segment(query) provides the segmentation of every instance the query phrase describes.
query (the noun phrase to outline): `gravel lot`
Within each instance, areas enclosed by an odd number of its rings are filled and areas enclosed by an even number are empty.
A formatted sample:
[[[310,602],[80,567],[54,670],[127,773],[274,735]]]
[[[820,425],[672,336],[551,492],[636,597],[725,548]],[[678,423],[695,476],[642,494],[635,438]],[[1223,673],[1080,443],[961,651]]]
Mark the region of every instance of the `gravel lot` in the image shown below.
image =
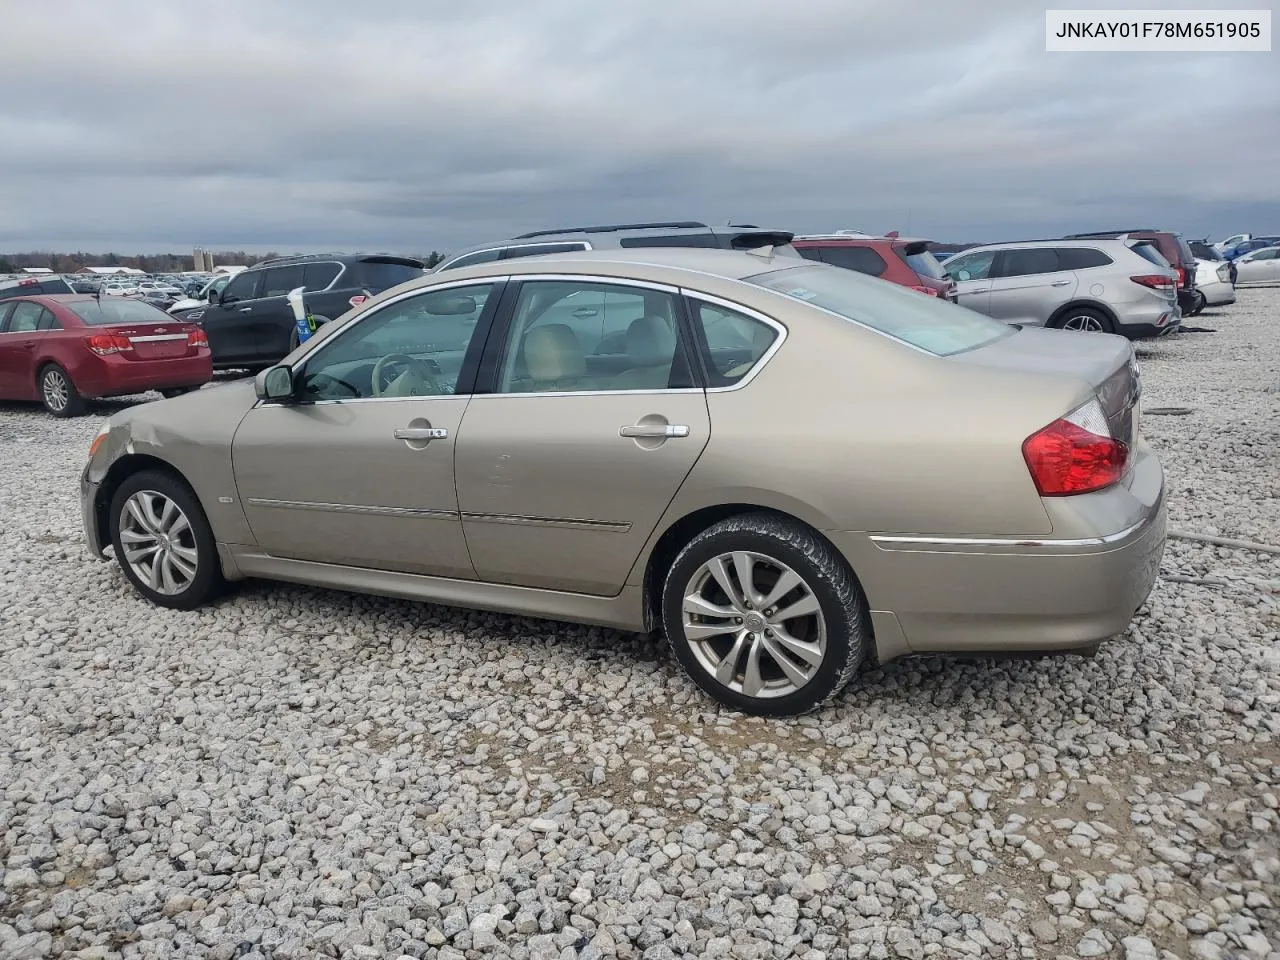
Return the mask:
[[[115,565],[91,562],[81,547],[76,478],[100,417],[58,422],[31,408],[0,404],[0,957],[272,957],[787,958],[1280,958],[1280,556],[1171,541],[1159,585],[1129,632],[1091,660],[901,662],[862,675],[832,708],[795,722],[748,719],[716,708],[652,640],[593,629],[278,585],[245,584],[214,608],[191,615],[161,610],[136,597]],[[1191,407],[1187,416],[1150,415],[1145,425],[1170,474],[1171,527],[1280,545],[1280,289],[1257,289],[1188,323],[1210,328],[1141,347],[1147,407]]]

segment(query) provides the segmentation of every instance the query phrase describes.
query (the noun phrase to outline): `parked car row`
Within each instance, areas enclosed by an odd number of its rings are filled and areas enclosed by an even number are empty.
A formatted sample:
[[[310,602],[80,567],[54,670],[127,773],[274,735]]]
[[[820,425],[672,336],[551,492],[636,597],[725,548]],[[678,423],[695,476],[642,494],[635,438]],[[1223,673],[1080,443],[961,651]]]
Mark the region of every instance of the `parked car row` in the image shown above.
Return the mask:
[[[822,263],[874,277],[1011,324],[1120,335],[1132,339],[1166,335],[1203,308],[1235,302],[1235,282],[1280,282],[1280,247],[1260,247],[1229,261],[1216,247],[1162,230],[1102,231],[1049,240],[988,244],[964,249],[940,262],[926,238],[868,234],[857,229],[807,235],[747,224],[713,227],[696,220],[587,226],[538,231],[465,249],[446,258],[430,273],[445,274],[479,264],[601,250],[688,248],[768,252],[771,256]],[[306,310],[322,325],[367,300],[425,273],[422,261],[395,256],[318,254],[269,259],[232,274],[72,280],[74,286],[99,298],[134,300],[158,312],[133,314],[135,323],[175,323],[175,330],[199,329],[211,369],[259,370],[274,364],[299,346],[299,333],[287,293],[301,287]],[[0,378],[0,397],[49,400],[42,388],[45,367],[56,362],[71,392],[53,392],[49,410],[62,416],[81,410],[80,400],[120,392],[97,379],[80,380],[79,365],[33,348],[25,368],[12,359],[8,388]],[[0,301],[21,296],[53,309],[38,297],[72,292],[65,278],[54,276],[0,281]],[[0,327],[0,343],[11,333],[23,333],[23,343],[42,340],[46,331]],[[591,316],[608,317],[608,304],[579,304]],[[606,352],[588,357],[588,369],[612,363]],[[176,389],[162,376],[154,384],[155,389]],[[126,369],[139,376],[156,369],[131,366]],[[1230,249],[1256,241],[1240,238]],[[141,383],[135,376],[126,383],[133,389]]]

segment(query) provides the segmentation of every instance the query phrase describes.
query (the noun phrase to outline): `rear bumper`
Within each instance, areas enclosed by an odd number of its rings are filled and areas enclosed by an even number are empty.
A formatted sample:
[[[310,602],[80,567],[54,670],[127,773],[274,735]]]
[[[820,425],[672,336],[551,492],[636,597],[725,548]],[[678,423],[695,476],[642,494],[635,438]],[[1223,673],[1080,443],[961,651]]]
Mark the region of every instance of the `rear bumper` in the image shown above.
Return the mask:
[[[878,652],[882,660],[913,653],[1018,654],[1076,650],[1123,633],[1157,580],[1166,534],[1166,509],[1163,473],[1155,456],[1141,456],[1126,487],[1101,494],[1081,511],[1097,513],[1099,532],[1095,536],[1061,539],[968,538],[876,535],[833,534],[855,568],[875,614]],[[881,639],[880,623],[892,623],[901,634]],[[1110,517],[1118,526],[1106,527],[1102,520]]]
[[[212,379],[213,368],[210,354],[203,349],[198,356],[151,360],[129,360],[114,356],[95,358],[95,362],[85,364],[73,377],[77,390],[83,395],[90,398],[126,395],[149,391],[200,386]]]

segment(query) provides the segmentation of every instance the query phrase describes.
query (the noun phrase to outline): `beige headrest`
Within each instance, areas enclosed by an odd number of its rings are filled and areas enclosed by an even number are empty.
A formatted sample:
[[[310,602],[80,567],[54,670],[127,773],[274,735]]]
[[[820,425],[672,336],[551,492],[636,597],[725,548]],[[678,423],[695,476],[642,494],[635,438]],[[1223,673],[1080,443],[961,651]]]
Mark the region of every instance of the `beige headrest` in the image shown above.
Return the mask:
[[[638,365],[648,365],[671,364],[675,351],[675,336],[668,324],[659,317],[647,316],[636,319],[629,325],[626,336],[626,350],[629,360]]]
[[[584,376],[587,370],[585,355],[572,328],[565,324],[549,324],[531,329],[525,338],[524,349],[526,365],[530,378],[536,381],[553,381]]]

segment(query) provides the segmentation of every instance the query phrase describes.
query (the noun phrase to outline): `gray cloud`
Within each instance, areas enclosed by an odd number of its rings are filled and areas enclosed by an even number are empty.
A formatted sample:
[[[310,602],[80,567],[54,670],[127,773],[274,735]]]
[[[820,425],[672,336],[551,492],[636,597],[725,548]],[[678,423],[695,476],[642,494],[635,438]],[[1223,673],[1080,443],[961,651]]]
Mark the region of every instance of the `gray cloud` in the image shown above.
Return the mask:
[[[1271,54],[1049,54],[1044,51],[1044,6],[1013,0],[949,4],[896,0],[653,0],[643,3],[489,1],[482,6],[426,0],[228,2],[208,5],[71,1],[7,16],[0,38],[0,152],[0,250],[75,244],[133,249],[202,246],[442,250],[539,227],[622,218],[748,219],[797,229],[898,228],[946,239],[985,239],[1143,220],[1200,235],[1279,225],[1280,69]]]

